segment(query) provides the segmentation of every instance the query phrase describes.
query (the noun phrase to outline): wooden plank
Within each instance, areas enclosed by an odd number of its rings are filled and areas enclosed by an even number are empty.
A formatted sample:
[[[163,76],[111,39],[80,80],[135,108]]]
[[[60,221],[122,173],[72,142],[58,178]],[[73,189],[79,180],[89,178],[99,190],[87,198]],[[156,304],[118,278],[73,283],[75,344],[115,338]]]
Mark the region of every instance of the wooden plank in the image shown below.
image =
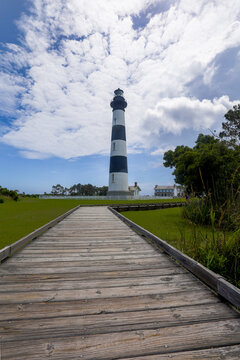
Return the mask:
[[[117,260],[130,261],[134,260],[138,261],[145,260],[149,259],[150,261],[155,259],[159,261],[157,252],[155,255],[149,254],[151,255],[144,254],[133,255],[135,254],[121,255],[100,255],[96,256],[86,255],[80,254],[82,255],[74,254],[71,256],[63,256],[65,255],[54,257],[24,257],[24,254],[20,257],[15,257],[9,261],[9,264],[31,263],[31,262],[35,264],[35,265],[39,263],[41,264],[55,261],[56,262],[65,262],[84,261],[86,262],[90,260],[93,262],[96,261],[108,261],[108,260],[112,261]]]
[[[95,359],[102,360],[107,360],[128,357],[147,355],[173,353],[178,351],[195,350],[220,346],[234,345],[239,343],[240,320],[226,320],[220,321],[172,327],[168,327],[152,330],[138,330],[114,333],[70,337],[59,337],[48,339],[2,342],[2,355],[3,359],[16,359],[20,360],[24,359],[39,360],[49,357],[52,359],[62,359],[65,353],[68,359],[79,359],[79,356],[87,360],[91,360]]]
[[[145,356],[126,358],[122,358],[122,360],[170,360],[168,359],[177,360],[205,360],[203,359],[210,360],[238,360],[240,356],[240,345],[233,346],[227,346],[214,348],[210,348],[199,350],[190,351],[174,353],[166,354],[151,355]]]
[[[69,279],[64,280],[63,278],[61,282],[57,281],[50,280],[46,281],[28,282],[23,283],[19,282],[14,284],[12,283],[8,284],[4,284],[0,289],[0,294],[12,292],[33,291],[41,291],[50,290],[57,291],[64,290],[87,289],[103,288],[124,287],[137,286],[141,283],[141,286],[150,285],[162,285],[167,283],[169,285],[178,282],[186,283],[187,281],[192,282],[192,278],[189,274],[185,273],[186,274],[173,274],[166,276],[155,276],[135,277],[107,279],[95,279],[97,278],[89,279],[77,279],[73,280]]]
[[[36,246],[29,246],[24,250],[24,254],[40,254],[61,252],[64,253],[72,253],[72,247],[76,248],[83,253],[87,253],[90,251],[94,253],[117,253],[122,252],[126,253],[127,252],[131,253],[132,252],[136,254],[138,252],[143,252],[156,254],[156,252],[151,245],[145,244],[141,244],[139,247],[136,243],[135,247],[134,245],[119,244],[117,245],[113,243],[109,245],[99,245],[94,247],[90,244],[80,245],[75,243],[75,244],[68,243],[65,247],[61,244],[57,244],[53,245],[48,244],[48,246],[39,246],[37,243]]]
[[[172,282],[168,282],[161,284],[128,286],[118,287],[95,288],[86,289],[64,290],[35,291],[23,292],[10,292],[2,293],[0,299],[0,304],[15,303],[20,303],[58,301],[77,300],[82,299],[105,298],[122,297],[147,295],[148,294],[155,295],[153,294],[175,293],[188,290],[193,291],[199,291],[201,288],[198,282],[186,280],[179,283]]]
[[[140,296],[92,299],[73,300],[57,302],[52,301],[36,303],[28,303],[24,304],[20,303],[12,304],[4,304],[0,306],[0,320],[28,319],[49,318],[61,316],[75,316],[124,312],[157,309],[172,308],[178,306],[185,306],[207,304],[215,304],[221,301],[207,289],[203,289],[201,290],[197,290],[193,293],[188,291],[184,291],[176,293],[156,294],[155,295],[149,294]]]
[[[40,257],[47,257],[51,256],[56,257],[60,255],[73,256],[79,256],[80,258],[85,256],[89,256],[89,253],[92,257],[111,256],[128,256],[134,254],[134,256],[139,255],[151,255],[156,256],[156,252],[152,247],[151,249],[147,248],[135,248],[127,249],[129,248],[121,249],[97,249],[88,247],[83,250],[76,247],[74,250],[74,255],[72,249],[61,249],[59,246],[54,249],[26,250],[22,253],[16,254],[15,259],[19,258]]]
[[[86,267],[95,266],[102,266],[106,265],[110,266],[121,265],[143,265],[141,266],[148,265],[159,264],[159,266],[165,262],[165,264],[169,263],[168,259],[164,257],[164,255],[159,254],[158,256],[152,257],[131,257],[123,256],[120,258],[116,259],[116,256],[114,259],[110,257],[106,258],[106,257],[100,259],[98,258],[84,259],[80,260],[78,257],[75,259],[71,257],[67,258],[62,257],[58,259],[50,257],[48,261],[44,261],[41,258],[40,261],[28,261],[26,258],[25,261],[15,261],[18,259],[11,258],[5,263],[0,267],[0,275],[3,270],[8,268],[12,265],[13,266],[24,266],[26,269],[28,266],[35,267],[39,267],[39,268],[48,266],[49,267],[65,267],[72,266],[70,267],[77,266],[81,267],[88,266]]]
[[[94,263],[87,265],[87,263],[82,265],[81,263],[77,262],[72,263],[70,262],[66,263],[62,266],[61,262],[53,263],[46,263],[40,267],[33,263],[27,264],[26,265],[22,264],[16,266],[4,264],[5,265],[4,269],[0,267],[0,275],[15,274],[27,275],[30,274],[52,274],[59,273],[57,274],[74,273],[81,273],[96,272],[115,271],[122,270],[126,271],[152,269],[161,269],[169,266],[169,263],[164,262],[146,263],[117,263],[111,262],[98,264]]]
[[[240,289],[234,286],[225,280],[226,279],[221,278],[218,282],[218,294],[222,296],[224,299],[228,299],[227,300],[238,308],[240,309]]]
[[[201,318],[201,323],[219,320],[230,319],[234,319],[238,317],[237,313],[231,309],[220,303],[215,304],[208,304],[193,306],[186,306],[168,309],[153,310],[104,314],[93,315],[89,316],[70,316],[65,317],[59,316],[55,318],[47,319],[43,318],[34,320],[31,319],[19,321],[2,321],[0,324],[0,332],[2,341],[23,340],[28,339],[28,340],[49,338],[52,334],[56,337],[78,336],[109,333],[126,331],[152,329],[159,329],[171,326],[180,326],[190,324],[198,323]]]
[[[44,274],[27,274],[29,275],[14,274],[0,275],[0,285],[11,284],[35,282],[40,281],[40,282],[49,281],[54,281],[75,280],[82,281],[80,280],[107,279],[113,279],[147,277],[163,276],[175,274],[182,274],[187,272],[183,268],[169,265],[169,267],[160,268],[142,269],[110,271],[85,272],[71,273],[62,273],[60,274],[56,273],[48,275]]]

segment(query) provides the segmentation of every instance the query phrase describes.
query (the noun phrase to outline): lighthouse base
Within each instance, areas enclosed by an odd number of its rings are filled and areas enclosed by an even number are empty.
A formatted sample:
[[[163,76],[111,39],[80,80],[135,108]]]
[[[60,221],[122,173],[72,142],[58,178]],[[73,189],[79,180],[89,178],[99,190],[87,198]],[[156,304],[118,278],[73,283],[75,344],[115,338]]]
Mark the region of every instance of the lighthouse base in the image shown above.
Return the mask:
[[[111,196],[111,197],[115,196],[119,197],[120,196],[131,196],[131,195],[130,191],[108,191],[107,196]]]

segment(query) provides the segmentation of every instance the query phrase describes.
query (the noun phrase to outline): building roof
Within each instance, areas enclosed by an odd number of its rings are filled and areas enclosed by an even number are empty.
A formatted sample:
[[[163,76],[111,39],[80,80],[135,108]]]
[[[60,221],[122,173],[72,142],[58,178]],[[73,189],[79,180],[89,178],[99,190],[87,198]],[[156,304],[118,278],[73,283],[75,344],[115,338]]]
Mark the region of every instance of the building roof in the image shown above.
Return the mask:
[[[133,191],[137,189],[140,190],[139,186],[130,186],[128,187],[130,191]]]
[[[159,185],[155,185],[155,189],[154,187],[155,190],[162,189],[166,190],[169,189],[174,189],[174,186],[166,186],[162,185],[164,186]]]

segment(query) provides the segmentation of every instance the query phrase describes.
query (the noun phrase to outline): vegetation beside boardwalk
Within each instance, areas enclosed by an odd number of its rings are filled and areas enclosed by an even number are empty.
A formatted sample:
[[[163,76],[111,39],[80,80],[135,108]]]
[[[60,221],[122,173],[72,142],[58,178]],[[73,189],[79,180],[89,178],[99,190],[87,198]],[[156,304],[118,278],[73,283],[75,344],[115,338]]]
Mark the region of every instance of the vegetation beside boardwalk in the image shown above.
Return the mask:
[[[199,134],[193,148],[182,145],[164,153],[164,166],[172,168],[176,183],[184,186],[187,195],[198,197],[198,201],[188,201],[182,212],[185,219],[192,228],[192,236],[188,241],[184,227],[180,232],[177,243],[177,247],[214,271],[226,277],[236,285],[240,286],[240,120],[240,103],[225,114],[225,120],[222,124],[223,131],[217,135],[215,131],[212,136]],[[210,236],[203,231],[207,225],[210,230]]]
[[[132,211],[122,212],[123,215],[167,242],[181,251],[215,272],[220,274],[235,285],[240,287],[240,265],[239,232],[228,232],[216,229],[213,222],[213,226],[195,225],[187,219],[182,216],[185,208],[174,208],[145,211]]]
[[[0,199],[4,199],[4,203],[0,203],[0,249],[16,241],[43,225],[78,205],[104,205],[124,203],[144,203],[182,201],[182,199],[156,200],[136,200],[132,201],[120,200],[92,200],[66,199],[52,199],[40,200],[37,198],[26,197],[18,200],[19,201],[13,201],[11,197],[7,196],[0,196]]]

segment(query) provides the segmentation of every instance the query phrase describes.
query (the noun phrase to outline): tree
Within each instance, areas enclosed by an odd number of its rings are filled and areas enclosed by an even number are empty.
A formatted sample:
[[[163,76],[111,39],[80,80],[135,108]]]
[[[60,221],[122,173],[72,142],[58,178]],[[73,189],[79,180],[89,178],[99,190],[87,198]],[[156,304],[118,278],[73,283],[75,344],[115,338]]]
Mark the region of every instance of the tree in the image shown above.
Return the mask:
[[[65,195],[67,193],[68,189],[59,184],[55,185],[53,185],[52,188],[51,194],[56,195]]]
[[[193,192],[198,195],[203,194],[211,194],[214,202],[224,202],[232,192],[236,192],[240,183],[240,171],[239,167],[240,161],[240,151],[239,147],[235,148],[231,147],[224,141],[217,139],[212,136],[200,134],[196,141],[196,145],[192,148],[184,146],[179,146],[173,151],[169,151],[164,154],[164,167],[174,167],[173,175],[175,175],[175,182],[185,186],[188,192]]]
[[[234,145],[239,145],[240,141],[240,104],[233,106],[233,111],[231,108],[224,116],[226,119],[226,121],[222,123],[222,125],[223,131],[219,133],[219,137],[222,138],[227,138]]]
[[[18,194],[16,190],[10,190],[6,188],[2,188],[0,185],[0,195],[2,195],[10,197],[14,200],[17,201],[19,198]]]

